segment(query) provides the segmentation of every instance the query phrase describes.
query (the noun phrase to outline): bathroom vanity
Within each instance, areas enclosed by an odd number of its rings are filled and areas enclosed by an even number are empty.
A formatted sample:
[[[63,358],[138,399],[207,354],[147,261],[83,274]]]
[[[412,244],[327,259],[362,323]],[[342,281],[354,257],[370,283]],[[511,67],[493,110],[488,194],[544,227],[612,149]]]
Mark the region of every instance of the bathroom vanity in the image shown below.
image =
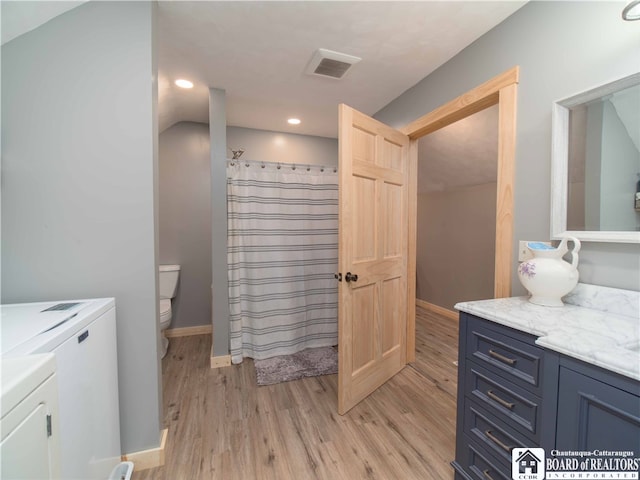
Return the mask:
[[[631,450],[640,457],[640,323],[638,293],[580,284],[567,300],[576,303],[554,308],[535,305],[523,297],[459,303],[456,307],[460,311],[458,391],[455,473],[456,479],[511,480],[511,449],[542,447],[548,455],[551,450]]]

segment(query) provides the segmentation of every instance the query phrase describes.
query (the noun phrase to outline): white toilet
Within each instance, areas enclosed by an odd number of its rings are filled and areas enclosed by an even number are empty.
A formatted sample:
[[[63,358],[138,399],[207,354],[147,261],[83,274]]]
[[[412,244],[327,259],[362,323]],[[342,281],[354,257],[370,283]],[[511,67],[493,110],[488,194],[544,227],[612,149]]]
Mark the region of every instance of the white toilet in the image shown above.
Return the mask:
[[[171,299],[175,297],[180,271],[180,265],[159,265],[159,294],[160,298],[159,309],[160,314],[159,319],[162,338],[162,351],[161,358],[164,358],[167,352],[169,342],[164,333],[169,326],[172,318],[172,310]]]

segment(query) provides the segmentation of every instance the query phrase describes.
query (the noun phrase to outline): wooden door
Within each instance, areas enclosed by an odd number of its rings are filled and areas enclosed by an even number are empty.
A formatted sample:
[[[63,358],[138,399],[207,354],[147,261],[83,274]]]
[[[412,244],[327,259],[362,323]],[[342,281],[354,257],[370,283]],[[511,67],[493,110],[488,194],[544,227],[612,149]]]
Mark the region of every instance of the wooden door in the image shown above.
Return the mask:
[[[407,276],[409,243],[409,137],[345,105],[340,105],[339,156],[339,205],[339,271],[343,277],[339,289],[339,381],[338,410],[341,415],[345,413],[402,369],[407,362],[408,280]]]

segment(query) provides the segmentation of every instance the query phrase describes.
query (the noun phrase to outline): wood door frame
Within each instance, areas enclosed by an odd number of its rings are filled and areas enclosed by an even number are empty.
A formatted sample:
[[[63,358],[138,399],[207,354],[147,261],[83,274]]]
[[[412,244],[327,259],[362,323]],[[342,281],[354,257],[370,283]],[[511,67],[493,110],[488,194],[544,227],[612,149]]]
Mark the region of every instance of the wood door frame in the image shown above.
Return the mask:
[[[409,238],[407,279],[408,283],[408,294],[407,303],[408,311],[406,344],[407,354],[407,362],[415,362],[415,342],[416,266],[417,208],[417,177],[418,139],[424,136],[496,104],[499,110],[498,133],[498,157],[495,254],[494,298],[510,297],[511,287],[513,243],[513,190],[515,166],[516,125],[517,107],[517,86],[519,82],[519,67],[515,66],[499,75],[415,120],[399,130],[411,138],[409,157]]]

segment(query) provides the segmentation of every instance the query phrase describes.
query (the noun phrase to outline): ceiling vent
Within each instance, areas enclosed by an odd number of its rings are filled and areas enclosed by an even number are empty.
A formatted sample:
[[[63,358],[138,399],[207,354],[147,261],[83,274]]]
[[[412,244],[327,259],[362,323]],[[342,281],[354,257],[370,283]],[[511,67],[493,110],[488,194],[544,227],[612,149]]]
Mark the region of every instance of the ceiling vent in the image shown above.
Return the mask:
[[[361,61],[361,58],[333,51],[321,48],[319,48],[314,54],[306,70],[307,74],[315,75],[337,79],[341,79],[346,73],[352,65]]]

